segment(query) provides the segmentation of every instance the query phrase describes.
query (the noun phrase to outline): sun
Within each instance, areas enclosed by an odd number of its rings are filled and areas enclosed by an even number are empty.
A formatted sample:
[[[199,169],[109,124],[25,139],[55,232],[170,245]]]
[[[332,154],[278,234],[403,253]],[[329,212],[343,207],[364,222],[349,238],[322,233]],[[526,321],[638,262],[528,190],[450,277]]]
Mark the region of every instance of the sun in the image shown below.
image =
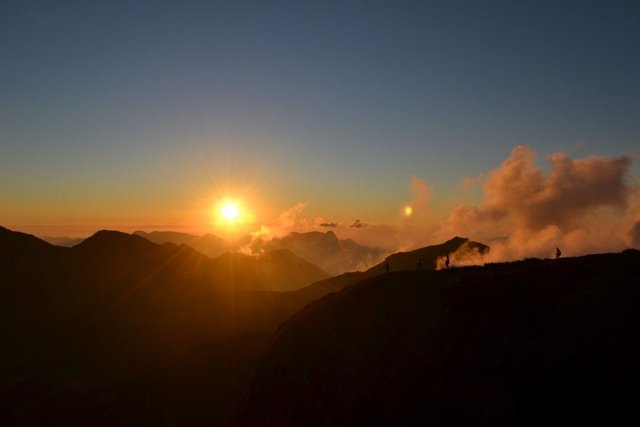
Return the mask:
[[[253,209],[248,203],[246,198],[234,197],[219,198],[211,207],[209,211],[211,225],[215,227],[217,233],[236,234],[251,231],[250,228],[255,225],[255,215]]]
[[[238,218],[239,214],[239,210],[237,205],[236,204],[227,202],[227,203],[223,204],[223,205],[220,210],[222,217],[226,220],[231,222],[236,220]]]

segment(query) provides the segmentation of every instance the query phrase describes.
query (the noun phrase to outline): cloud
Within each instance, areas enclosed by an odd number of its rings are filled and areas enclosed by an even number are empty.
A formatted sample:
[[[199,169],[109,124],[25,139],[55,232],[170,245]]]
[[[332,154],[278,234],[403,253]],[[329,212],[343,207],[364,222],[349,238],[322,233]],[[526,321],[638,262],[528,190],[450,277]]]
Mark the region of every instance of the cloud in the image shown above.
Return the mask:
[[[326,221],[321,217],[319,217],[315,219],[314,223],[316,227],[334,228],[338,227],[339,223],[337,222],[332,222]]]
[[[273,228],[277,230],[277,235],[283,235],[288,233],[292,229],[296,226],[298,218],[300,214],[308,205],[308,203],[297,203],[297,204],[281,213],[278,218],[276,226]]]
[[[363,222],[359,219],[356,219],[353,223],[349,225],[349,228],[358,228],[358,229],[362,228],[367,227],[368,224]]]
[[[338,223],[334,222],[330,222],[332,223],[319,223],[318,225],[319,227],[323,227],[334,228],[338,226]]]
[[[534,230],[541,229],[549,225],[556,225],[564,229],[575,228],[576,221],[589,210],[601,206],[607,206],[615,208],[625,208],[630,191],[624,180],[630,165],[630,159],[626,157],[615,158],[595,157],[573,161],[560,152],[550,156],[551,172],[549,176],[544,176],[542,172],[533,165],[534,153],[526,147],[520,146],[514,149],[510,158],[498,169],[492,173],[486,187],[486,208],[493,216],[509,215],[516,220],[519,226]]]
[[[258,230],[250,233],[251,238],[248,243],[240,247],[239,251],[248,255],[255,255],[262,252],[262,245],[265,241],[269,241],[276,237],[282,237],[288,234],[299,226],[303,221],[299,220],[300,213],[307,207],[308,203],[297,203],[297,204],[282,212],[274,223],[261,225]]]
[[[487,253],[487,251],[483,251],[479,246],[474,245],[467,241],[454,252],[449,254],[450,266],[453,267],[457,267],[482,264]],[[436,269],[439,270],[447,268],[446,262],[447,256],[441,256],[436,259]]]
[[[629,231],[630,242],[632,247],[640,249],[640,220],[637,220]]]
[[[481,185],[486,176],[480,174],[479,175],[466,177],[463,180],[458,187],[464,191],[469,191],[474,190]]]
[[[407,205],[410,209],[405,208],[405,212],[407,216],[411,216],[414,213],[426,212],[428,210],[432,196],[432,190],[431,186],[421,179],[414,176],[412,176],[409,186],[411,191],[411,198]]]
[[[498,243],[496,251],[492,247],[491,256],[501,259],[510,259],[526,256],[550,256],[549,252],[557,245],[565,245],[570,250],[562,252],[577,255],[588,251],[622,247],[625,239],[620,232],[616,218],[623,216],[634,189],[626,182],[631,163],[630,157],[590,157],[578,160],[572,160],[562,153],[555,153],[548,157],[550,169],[548,173],[534,165],[535,153],[527,147],[518,145],[502,164],[488,174],[484,184],[484,196],[479,206],[459,205],[453,209],[445,223],[445,233],[475,236],[479,240],[499,236],[507,236],[506,243]]]

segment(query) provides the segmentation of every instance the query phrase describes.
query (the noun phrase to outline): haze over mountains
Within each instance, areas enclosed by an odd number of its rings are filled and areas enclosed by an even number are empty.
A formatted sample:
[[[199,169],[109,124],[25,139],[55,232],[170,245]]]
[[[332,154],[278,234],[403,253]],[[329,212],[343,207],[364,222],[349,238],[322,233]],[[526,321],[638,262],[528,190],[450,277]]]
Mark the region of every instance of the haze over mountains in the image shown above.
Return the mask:
[[[303,233],[293,232],[285,236],[268,239],[261,237],[244,236],[234,241],[229,241],[209,233],[201,236],[181,232],[169,231],[135,231],[133,234],[158,244],[171,243],[178,245],[185,244],[211,258],[215,258],[227,252],[237,252],[256,255],[282,249],[288,250],[333,275],[365,269],[380,261],[390,251],[380,248],[373,248],[359,244],[351,239],[339,239],[333,231],[323,232],[307,232]],[[42,237],[42,239],[55,245],[70,247],[82,242],[83,238],[53,237]]]
[[[287,249],[295,253],[299,256],[319,266],[324,270],[334,275],[349,271],[363,270],[379,261],[388,251],[383,249],[364,246],[360,245],[351,239],[339,239],[333,231],[325,232],[311,232],[303,233],[293,232],[281,238],[274,238],[270,240],[254,239],[249,246],[253,253],[267,252],[276,249]]]
[[[237,251],[237,245],[229,242],[219,237],[212,234],[207,234],[198,236],[186,233],[167,231],[154,231],[149,233],[142,231],[135,231],[133,234],[143,237],[157,244],[170,243],[178,245],[185,244],[190,246],[196,250],[212,258],[218,257],[224,253]]]
[[[211,234],[200,236],[185,233],[166,231],[156,231],[148,233],[143,231],[137,231],[132,233],[159,244],[170,242],[178,245],[185,244],[212,258],[216,257],[226,252],[238,252],[254,254],[260,254],[283,249],[288,250],[333,275],[351,271],[363,270],[381,260],[384,255],[388,254],[387,250],[379,248],[373,248],[361,245],[350,239],[339,239],[333,231],[304,233],[292,232],[285,236],[268,239],[261,237],[254,238],[250,236],[244,236],[233,243]]]

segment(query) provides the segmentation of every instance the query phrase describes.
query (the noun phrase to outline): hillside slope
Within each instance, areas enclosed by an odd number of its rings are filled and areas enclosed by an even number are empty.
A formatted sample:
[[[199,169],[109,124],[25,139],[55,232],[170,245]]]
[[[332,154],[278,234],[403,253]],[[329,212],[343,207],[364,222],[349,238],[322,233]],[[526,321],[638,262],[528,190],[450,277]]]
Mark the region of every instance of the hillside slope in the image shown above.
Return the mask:
[[[640,348],[636,342],[640,319],[640,252],[630,250],[620,254],[604,254],[552,261],[532,261],[455,269],[448,271],[405,271],[369,278],[312,304],[281,326],[264,353],[239,420],[240,425],[402,425],[411,424],[454,425],[637,425],[639,421]]]

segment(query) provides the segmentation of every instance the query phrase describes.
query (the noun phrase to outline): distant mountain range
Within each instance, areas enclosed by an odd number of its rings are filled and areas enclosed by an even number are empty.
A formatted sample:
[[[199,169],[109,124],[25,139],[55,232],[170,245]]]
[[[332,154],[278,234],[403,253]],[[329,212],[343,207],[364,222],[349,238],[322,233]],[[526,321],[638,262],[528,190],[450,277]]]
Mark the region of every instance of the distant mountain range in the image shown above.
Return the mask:
[[[381,260],[389,251],[382,249],[363,246],[350,239],[338,239],[333,231],[324,232],[313,232],[301,233],[293,232],[286,236],[265,241],[258,239],[251,244],[251,248],[254,252],[269,251],[276,249],[287,249],[304,259],[319,266],[324,270],[334,275],[349,271],[363,270]]]
[[[212,234],[206,234],[202,236],[198,236],[186,233],[167,231],[154,231],[149,233],[142,231],[135,231],[133,234],[143,237],[157,244],[172,243],[178,245],[185,244],[206,255],[211,258],[215,258],[227,252],[237,252],[238,246],[228,242],[221,238]]]
[[[248,384],[252,364],[269,335],[277,325],[306,304],[334,289],[331,284],[315,286],[305,293],[304,285],[329,277],[322,270],[285,250],[274,251],[259,257],[228,253],[212,260],[186,245],[156,244],[142,237],[111,231],[100,231],[72,248],[54,246],[30,235],[0,228],[0,333],[4,337],[0,353],[0,396],[9,396],[0,400],[0,423],[5,414],[12,424],[22,420],[19,412],[28,405],[35,424],[42,423],[50,416],[61,416],[60,411],[78,411],[78,419],[93,399],[107,399],[111,393],[132,393],[140,376],[150,381],[163,377],[174,364],[188,363],[200,353],[214,358],[226,357],[227,346],[240,345],[246,361],[234,369],[236,357],[229,354],[228,365],[208,379],[213,383],[224,380],[216,394],[238,396],[242,389],[236,389],[236,378],[242,378],[241,384]],[[215,408],[215,418],[228,421],[236,406],[220,403],[207,403]],[[121,411],[143,417],[143,407],[123,409],[118,399],[107,404],[119,417]],[[149,398],[138,394],[134,400]]]
[[[389,251],[360,245],[351,239],[339,239],[332,231],[324,232],[311,232],[301,233],[293,232],[284,237],[265,240],[259,238],[253,239],[248,236],[233,243],[211,234],[200,236],[184,233],[168,231],[156,231],[148,233],[143,231],[137,231],[132,234],[143,237],[155,243],[161,244],[166,243],[185,244],[212,258],[219,256],[226,252],[239,252],[244,245],[250,252],[258,254],[285,249],[315,265],[332,275],[340,274],[345,272],[363,270],[380,261]]]

